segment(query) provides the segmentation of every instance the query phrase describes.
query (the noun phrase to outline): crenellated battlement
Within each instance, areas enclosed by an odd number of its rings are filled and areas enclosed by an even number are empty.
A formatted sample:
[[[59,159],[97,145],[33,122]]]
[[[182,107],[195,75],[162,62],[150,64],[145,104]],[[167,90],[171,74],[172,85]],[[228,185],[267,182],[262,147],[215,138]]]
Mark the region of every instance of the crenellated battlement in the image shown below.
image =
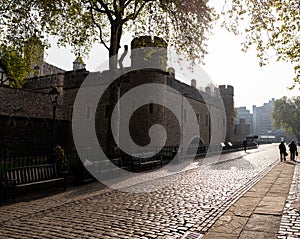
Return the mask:
[[[72,71],[68,71],[64,73],[58,73],[56,74],[37,77],[30,78],[26,80],[26,84],[24,85],[24,89],[36,90],[41,91],[47,92],[51,88],[53,84],[56,84],[59,88],[64,89],[77,87],[81,87],[80,86],[85,78],[89,73],[89,72],[84,69],[79,69],[81,70]]]
[[[219,91],[221,95],[232,95],[233,97],[234,93],[234,90],[233,86],[229,85],[220,85],[219,87]]]
[[[131,66],[135,69],[140,69],[145,67],[150,68],[160,69],[166,71],[167,67],[167,44],[162,38],[156,37],[152,38],[151,36],[142,36],[133,39],[131,43]]]

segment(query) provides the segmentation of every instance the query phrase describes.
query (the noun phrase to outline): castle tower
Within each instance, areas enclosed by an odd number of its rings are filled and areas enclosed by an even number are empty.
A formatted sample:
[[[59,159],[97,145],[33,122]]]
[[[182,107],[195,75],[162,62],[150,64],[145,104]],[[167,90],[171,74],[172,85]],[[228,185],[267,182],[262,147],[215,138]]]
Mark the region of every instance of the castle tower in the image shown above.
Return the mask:
[[[235,115],[234,106],[234,98],[233,100],[234,94],[234,89],[233,87],[229,85],[225,86],[226,85],[220,85],[219,87],[219,91],[223,101],[225,109],[226,115],[227,127],[226,132],[226,136],[225,141],[228,142],[232,142],[234,138],[234,119]]]
[[[146,65],[148,69],[149,68],[153,68],[160,69],[164,71],[166,71],[167,65],[167,43],[161,38],[157,37],[151,38],[151,36],[143,36],[135,38],[134,38],[131,43],[131,48],[132,50],[136,49],[140,49],[137,51],[132,51],[131,56],[131,63],[132,67],[136,69],[141,68],[145,68]]]
[[[86,64],[85,64],[80,56],[78,56],[73,63],[73,69],[74,71],[78,70],[85,69]]]

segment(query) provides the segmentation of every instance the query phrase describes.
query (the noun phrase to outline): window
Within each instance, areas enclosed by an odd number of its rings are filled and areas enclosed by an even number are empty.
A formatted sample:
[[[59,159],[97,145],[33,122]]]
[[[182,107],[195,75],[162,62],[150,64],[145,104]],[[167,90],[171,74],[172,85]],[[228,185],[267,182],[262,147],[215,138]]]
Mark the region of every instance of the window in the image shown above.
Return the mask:
[[[200,122],[200,117],[199,113],[196,113],[196,115],[198,123]]]
[[[187,109],[184,109],[183,112],[183,116],[185,124],[187,121]]]
[[[153,114],[153,102],[154,101],[150,100],[149,107],[149,113],[152,114]]]
[[[205,120],[205,125],[208,126],[209,124],[209,116],[207,114]]]

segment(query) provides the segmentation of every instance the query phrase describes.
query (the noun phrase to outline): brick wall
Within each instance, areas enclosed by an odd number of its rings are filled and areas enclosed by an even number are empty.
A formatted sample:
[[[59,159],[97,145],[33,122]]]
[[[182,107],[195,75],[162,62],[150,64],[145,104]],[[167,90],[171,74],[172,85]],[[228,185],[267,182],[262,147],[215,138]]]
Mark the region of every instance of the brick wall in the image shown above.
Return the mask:
[[[1,151],[6,150],[12,153],[23,153],[43,152],[51,153],[52,143],[53,121],[49,119],[29,118],[23,117],[19,117],[0,116],[0,133],[1,131],[0,143]],[[70,123],[66,121],[57,121],[56,136],[56,140],[57,144],[61,145],[65,148],[69,148],[72,147],[72,136],[70,128]]]

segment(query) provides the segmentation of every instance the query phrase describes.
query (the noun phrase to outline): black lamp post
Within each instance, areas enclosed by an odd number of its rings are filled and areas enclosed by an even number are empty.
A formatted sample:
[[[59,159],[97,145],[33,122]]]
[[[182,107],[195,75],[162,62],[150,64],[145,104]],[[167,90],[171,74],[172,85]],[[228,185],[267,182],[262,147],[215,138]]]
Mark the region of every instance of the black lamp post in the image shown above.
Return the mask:
[[[59,92],[55,83],[52,87],[52,88],[49,93],[50,95],[53,111],[53,123],[52,140],[52,158],[53,164],[55,161],[55,147],[56,141],[55,143],[56,137],[56,111],[59,93]]]

